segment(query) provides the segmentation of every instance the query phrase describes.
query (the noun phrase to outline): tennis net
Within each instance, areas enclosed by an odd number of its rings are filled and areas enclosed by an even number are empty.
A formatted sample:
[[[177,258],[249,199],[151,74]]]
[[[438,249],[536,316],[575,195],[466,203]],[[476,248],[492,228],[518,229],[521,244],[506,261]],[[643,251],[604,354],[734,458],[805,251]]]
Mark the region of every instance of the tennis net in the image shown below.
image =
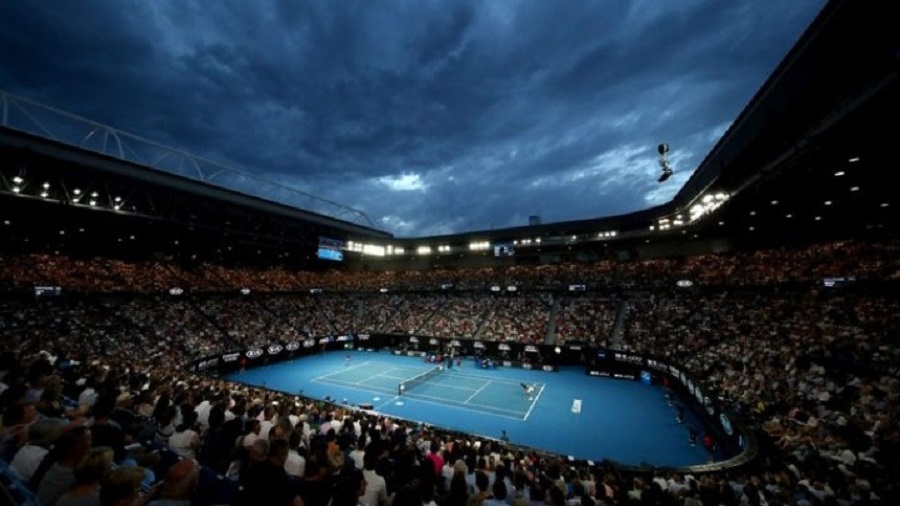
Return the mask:
[[[399,385],[399,391],[400,395],[410,390],[410,389],[420,385],[430,380],[441,373],[443,371],[443,367],[436,367],[410,379],[402,381]]]

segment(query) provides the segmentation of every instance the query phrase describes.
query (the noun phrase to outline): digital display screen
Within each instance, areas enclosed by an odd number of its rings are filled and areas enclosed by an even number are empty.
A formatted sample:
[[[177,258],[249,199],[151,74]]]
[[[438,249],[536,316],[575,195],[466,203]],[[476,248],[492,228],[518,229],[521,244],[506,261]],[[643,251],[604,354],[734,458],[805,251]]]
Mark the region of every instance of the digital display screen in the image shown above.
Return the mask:
[[[317,258],[330,261],[343,261],[343,256],[344,242],[341,240],[320,236],[318,240]]]
[[[62,288],[58,286],[35,286],[34,291],[35,295],[39,297],[44,296],[60,296],[62,293]]]
[[[513,243],[495,243],[493,247],[494,255],[496,257],[511,257],[515,255],[515,251]]]

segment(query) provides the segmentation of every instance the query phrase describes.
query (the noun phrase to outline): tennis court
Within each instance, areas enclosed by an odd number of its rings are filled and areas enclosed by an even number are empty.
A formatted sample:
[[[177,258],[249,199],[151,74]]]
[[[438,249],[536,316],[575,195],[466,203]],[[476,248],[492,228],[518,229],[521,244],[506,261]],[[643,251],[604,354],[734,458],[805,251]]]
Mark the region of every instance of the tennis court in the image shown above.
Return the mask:
[[[662,389],[639,382],[597,378],[586,375],[583,368],[565,368],[555,373],[511,368],[478,369],[472,360],[463,360],[461,369],[457,367],[432,375],[434,364],[424,363],[420,357],[401,356],[386,352],[349,351],[314,355],[231,373],[229,379],[293,394],[334,401],[339,404],[372,406],[374,412],[488,437],[499,438],[504,430],[512,443],[598,461],[606,458],[632,465],[648,464],[673,466],[706,463],[703,445],[689,446],[685,424],[678,423]],[[536,387],[530,398],[522,391],[521,382]],[[401,381],[408,384],[403,396],[397,395]],[[428,374],[427,381],[418,381],[423,374]]]
[[[442,405],[450,405],[486,414],[526,421],[544,389],[544,383],[529,383],[534,389],[534,393],[526,396],[519,382],[449,370],[441,371],[436,368],[423,372],[421,368],[404,367],[376,361],[365,361],[332,373],[317,377],[313,381],[350,387]],[[399,384],[405,385],[401,396]]]

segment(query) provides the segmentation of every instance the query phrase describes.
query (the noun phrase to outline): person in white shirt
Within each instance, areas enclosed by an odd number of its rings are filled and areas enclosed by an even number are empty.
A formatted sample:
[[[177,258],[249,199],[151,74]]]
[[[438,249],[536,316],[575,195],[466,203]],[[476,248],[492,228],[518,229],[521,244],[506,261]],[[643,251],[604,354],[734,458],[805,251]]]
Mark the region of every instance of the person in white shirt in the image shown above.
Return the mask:
[[[85,409],[88,409],[93,406],[96,402],[98,394],[94,388],[94,382],[91,378],[85,382],[86,387],[80,394],[78,400],[79,406]]]
[[[169,439],[168,447],[180,456],[185,458],[194,459],[196,455],[196,451],[199,449],[200,443],[199,433],[194,428],[197,419],[197,415],[196,411],[189,411],[184,417],[183,423],[177,427],[175,432]]]
[[[277,418],[274,407],[270,405],[266,407],[257,419],[260,421],[260,437],[268,439],[270,436],[270,432],[277,422]]]
[[[206,398],[195,407],[195,411],[197,414],[197,421],[201,429],[205,429],[208,428],[208,421],[210,410],[212,406],[211,402]]]
[[[360,435],[355,446],[351,451],[349,455],[354,462],[355,468],[362,470],[364,467],[365,445],[366,447],[367,438],[365,434]]]
[[[243,436],[243,444],[244,448],[248,448],[252,447],[255,442],[260,439],[261,427],[260,422],[254,419],[249,421],[250,427],[248,433]]]
[[[301,479],[305,472],[305,449],[302,454],[300,453],[301,433],[296,430],[289,435],[289,450],[287,458],[284,465],[285,472],[290,476],[295,476]]]
[[[22,481],[26,482],[30,480],[53,443],[61,434],[66,421],[61,419],[44,419],[36,421],[29,429],[28,442],[18,450],[10,463],[10,468]]]
[[[366,484],[365,491],[359,499],[360,506],[386,506],[388,503],[388,499],[386,483],[384,478],[376,473],[375,469],[379,455],[372,449],[370,444],[370,451],[367,451],[364,458],[364,465],[363,474]]]

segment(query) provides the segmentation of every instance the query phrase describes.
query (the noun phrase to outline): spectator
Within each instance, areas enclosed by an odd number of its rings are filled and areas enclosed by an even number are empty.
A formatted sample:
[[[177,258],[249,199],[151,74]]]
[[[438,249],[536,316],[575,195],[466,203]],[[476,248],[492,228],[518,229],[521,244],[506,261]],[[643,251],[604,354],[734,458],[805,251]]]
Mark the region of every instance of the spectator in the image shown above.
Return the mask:
[[[113,469],[113,451],[107,447],[99,447],[91,450],[89,454],[78,463],[72,474],[72,487],[60,494],[58,500],[52,496],[53,492],[48,489],[42,489],[43,494],[39,492],[39,499],[41,503],[59,506],[77,506],[100,505],[100,483]]]

